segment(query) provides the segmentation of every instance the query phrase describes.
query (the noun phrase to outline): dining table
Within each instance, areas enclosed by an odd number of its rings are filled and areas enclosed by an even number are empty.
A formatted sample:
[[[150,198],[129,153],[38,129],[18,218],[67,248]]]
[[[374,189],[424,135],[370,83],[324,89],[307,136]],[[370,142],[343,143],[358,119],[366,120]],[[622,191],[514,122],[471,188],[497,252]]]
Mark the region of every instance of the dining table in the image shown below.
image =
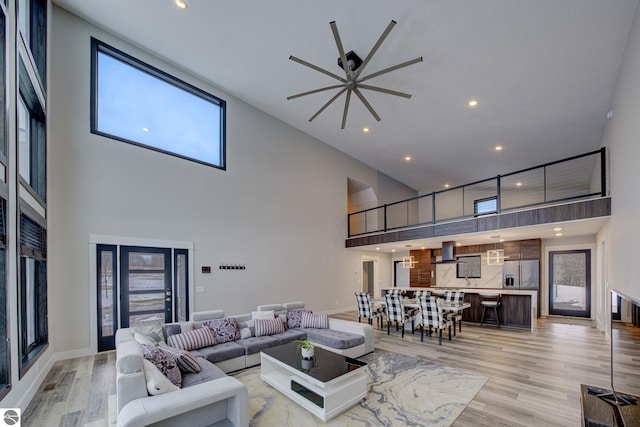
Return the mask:
[[[444,298],[437,298],[439,302],[440,306],[444,312],[451,313],[461,313],[463,310],[471,307],[471,303],[467,302],[464,302],[460,304],[455,303],[445,302]],[[413,308],[421,308],[414,298],[404,298],[402,299],[404,307]],[[379,304],[386,307],[385,300],[376,298],[371,300],[372,304]],[[411,325],[408,321],[405,325],[405,331],[411,331]]]

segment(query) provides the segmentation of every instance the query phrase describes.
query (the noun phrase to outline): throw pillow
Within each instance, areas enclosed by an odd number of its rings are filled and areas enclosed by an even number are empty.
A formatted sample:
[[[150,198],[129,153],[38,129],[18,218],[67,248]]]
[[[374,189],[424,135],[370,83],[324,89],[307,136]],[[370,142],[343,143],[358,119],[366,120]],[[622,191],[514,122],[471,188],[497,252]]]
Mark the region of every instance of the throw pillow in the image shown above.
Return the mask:
[[[164,376],[156,366],[150,361],[145,359],[143,362],[143,367],[147,389],[149,395],[157,395],[177,390],[179,388],[176,386]]]
[[[149,337],[140,333],[136,332],[135,334],[134,332],[134,340],[140,344],[143,345],[152,345],[152,346],[156,345],[156,342]]]
[[[201,371],[201,367],[195,357],[185,350],[167,346],[159,346],[164,352],[170,354],[173,359],[176,363],[181,372],[186,373],[197,373]]]
[[[144,359],[148,360],[154,364],[160,371],[164,375],[177,387],[181,387],[182,377],[180,370],[171,355],[165,352],[159,347],[146,345],[142,345]]]
[[[240,329],[241,339],[246,339],[255,336],[255,324],[253,318],[252,320],[242,321],[238,322],[238,328]]]
[[[255,319],[255,333],[257,337],[276,334],[285,332],[284,325],[281,319],[279,318],[263,319]]]
[[[310,312],[303,312],[301,320],[301,328],[309,328],[328,329],[329,327],[328,313],[322,313],[314,314]]]
[[[251,312],[252,316],[252,319],[271,319],[275,317],[275,313],[274,310],[269,310],[267,311],[257,311]]]
[[[163,322],[154,320],[153,321],[145,320],[138,320],[131,323],[131,330],[134,334],[138,333],[147,337],[156,344],[166,344],[164,339],[163,332]]]
[[[201,328],[179,334],[170,335],[168,338],[170,345],[179,349],[186,350],[194,350],[215,345],[216,343],[216,339],[212,331],[207,328]]]
[[[235,318],[226,318],[222,319],[214,319],[203,322],[202,326],[212,330],[215,337],[215,340],[218,344],[237,340],[241,338],[240,332]]]
[[[297,328],[301,327],[301,323],[302,315],[303,312],[311,312],[310,310],[306,310],[299,309],[295,310],[287,311],[287,319],[288,327],[291,328]]]

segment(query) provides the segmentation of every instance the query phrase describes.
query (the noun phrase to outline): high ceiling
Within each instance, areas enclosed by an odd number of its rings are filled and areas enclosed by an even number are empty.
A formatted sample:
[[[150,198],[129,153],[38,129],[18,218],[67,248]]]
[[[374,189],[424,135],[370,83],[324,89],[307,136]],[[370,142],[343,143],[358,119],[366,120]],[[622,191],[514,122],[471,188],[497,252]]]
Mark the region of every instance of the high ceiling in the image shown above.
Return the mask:
[[[629,30],[638,0],[402,0],[303,1],[299,0],[186,0],[188,8],[181,11],[172,0],[54,0],[54,3],[187,70],[252,105],[350,155],[423,193],[441,189],[445,183],[457,185],[587,152],[599,148]],[[378,123],[354,95],[351,100],[346,129],[341,130],[344,95],[310,123],[308,119],[336,93],[332,90],[288,101],[287,96],[337,83],[334,79],[289,60],[290,54],[337,74],[344,75],[337,63],[338,53],[329,23],[335,20],[346,52],[353,49],[363,59],[392,19],[398,22],[367,67],[366,75],[422,55],[425,61],[369,80],[369,84],[412,94],[411,100],[371,91],[362,91],[382,120]],[[473,97],[480,102],[475,109],[466,105]],[[505,147],[500,153],[494,150],[496,144]]]

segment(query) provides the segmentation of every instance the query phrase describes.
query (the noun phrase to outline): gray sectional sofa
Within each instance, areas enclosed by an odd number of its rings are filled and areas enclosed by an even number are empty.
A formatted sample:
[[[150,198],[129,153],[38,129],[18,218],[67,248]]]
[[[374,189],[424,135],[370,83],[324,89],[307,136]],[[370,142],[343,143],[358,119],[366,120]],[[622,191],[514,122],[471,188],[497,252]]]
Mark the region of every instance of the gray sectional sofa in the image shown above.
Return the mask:
[[[298,339],[307,338],[316,345],[353,358],[357,358],[374,350],[373,330],[371,325],[329,318],[329,328],[290,328],[282,332],[264,336],[250,336],[252,313],[225,316],[223,309],[192,313],[190,321],[163,325],[164,340],[168,340],[170,335],[201,328],[205,322],[218,319],[233,318],[242,330],[242,336],[238,339],[188,351],[201,365],[200,373],[184,373],[182,388],[163,394],[149,397],[143,367],[143,348],[131,328],[119,329],[116,334],[117,360],[116,364],[117,376],[116,382],[118,410],[117,425],[123,427],[151,425],[181,425],[198,426],[221,425],[248,426],[248,394],[244,384],[225,374],[260,364],[260,351]],[[283,304],[271,304],[258,306],[257,311],[274,311],[275,315],[286,321],[288,311],[304,309],[304,302],[294,302]]]

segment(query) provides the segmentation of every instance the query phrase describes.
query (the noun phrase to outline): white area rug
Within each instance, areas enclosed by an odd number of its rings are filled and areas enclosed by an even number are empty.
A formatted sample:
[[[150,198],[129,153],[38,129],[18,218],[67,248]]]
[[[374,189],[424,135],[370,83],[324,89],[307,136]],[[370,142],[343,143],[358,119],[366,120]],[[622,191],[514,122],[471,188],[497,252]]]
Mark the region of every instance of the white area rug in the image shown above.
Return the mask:
[[[369,389],[368,397],[352,408],[328,422],[323,422],[265,383],[260,378],[260,366],[246,370],[233,375],[247,386],[249,394],[249,416],[251,426],[293,426],[300,427],[325,425],[330,426],[450,426],[484,385],[489,378],[449,368],[421,359],[381,350],[376,351],[359,359],[368,363]]]

